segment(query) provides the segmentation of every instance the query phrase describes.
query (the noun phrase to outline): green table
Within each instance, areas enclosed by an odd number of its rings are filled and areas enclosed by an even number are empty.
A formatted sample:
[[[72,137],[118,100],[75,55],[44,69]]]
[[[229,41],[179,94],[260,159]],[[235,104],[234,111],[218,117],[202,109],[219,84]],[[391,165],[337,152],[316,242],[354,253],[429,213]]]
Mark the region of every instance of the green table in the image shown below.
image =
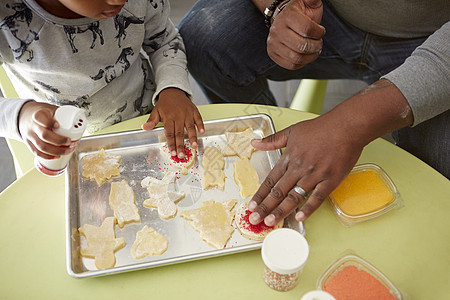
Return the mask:
[[[352,250],[373,264],[384,273],[401,289],[415,299],[448,299],[450,292],[450,182],[426,164],[399,148],[381,139],[377,139],[366,147],[358,163],[372,162],[382,167],[395,182],[403,198],[405,207],[387,214],[379,218],[347,228],[341,225],[332,212],[331,206],[327,201],[306,223],[306,236],[310,246],[310,255],[298,286],[289,292],[276,292],[267,287],[262,278],[263,267],[259,251],[254,251],[107,276],[82,279],[74,279],[66,273],[65,235],[64,176],[52,178],[41,175],[37,170],[31,170],[0,194],[0,299],[294,299],[299,300],[304,293],[315,288],[317,279],[326,268],[346,250]],[[277,131],[299,121],[314,117],[313,114],[288,109],[253,105],[226,104],[199,106],[204,120],[259,113],[271,115]],[[148,117],[144,116],[115,125],[102,132],[138,129]]]

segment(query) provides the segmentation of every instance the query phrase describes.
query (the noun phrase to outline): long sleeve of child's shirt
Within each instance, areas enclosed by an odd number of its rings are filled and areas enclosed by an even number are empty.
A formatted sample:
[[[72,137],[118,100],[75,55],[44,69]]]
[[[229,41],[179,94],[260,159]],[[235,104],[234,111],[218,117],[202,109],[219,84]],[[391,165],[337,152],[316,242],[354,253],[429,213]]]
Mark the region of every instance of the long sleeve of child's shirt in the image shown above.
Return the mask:
[[[58,105],[73,105],[85,109],[88,117],[87,133],[91,133],[108,126],[150,112],[160,91],[170,87],[179,88],[191,96],[183,43],[178,31],[169,19],[170,8],[167,0],[138,0],[128,1],[117,16],[101,20],[87,18],[67,19],[56,17],[46,11],[33,0],[5,0],[0,3],[0,61],[12,81],[20,99],[8,99],[0,98],[0,135],[18,139],[17,116],[24,102],[30,99]]]
[[[156,84],[156,90],[153,97],[154,103],[157,96],[162,90],[169,87],[180,87],[191,95],[189,83],[186,79],[188,74],[187,67],[187,63],[184,45],[183,41],[177,29],[169,18],[170,10],[168,1],[154,1],[154,4],[149,5],[150,9],[154,8],[159,12],[146,19],[146,27],[145,38],[143,48],[149,57],[154,73]],[[175,74],[184,74],[187,76],[172,76]]]
[[[0,136],[2,136],[19,140],[21,139],[18,129],[18,125],[17,122],[21,107],[28,100],[22,99],[6,99],[0,96]]]

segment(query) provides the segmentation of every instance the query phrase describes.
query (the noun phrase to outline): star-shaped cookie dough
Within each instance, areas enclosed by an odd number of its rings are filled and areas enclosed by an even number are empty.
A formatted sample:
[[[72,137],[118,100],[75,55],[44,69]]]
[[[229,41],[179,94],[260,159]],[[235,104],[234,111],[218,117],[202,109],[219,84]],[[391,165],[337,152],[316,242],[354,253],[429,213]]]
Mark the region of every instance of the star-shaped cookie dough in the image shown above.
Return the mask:
[[[235,198],[222,203],[211,200],[203,202],[201,208],[183,211],[180,216],[188,220],[189,224],[197,231],[199,232],[201,238],[217,249],[223,249],[234,231],[232,223],[235,214],[231,212],[237,201]]]
[[[79,228],[79,232],[86,238],[87,244],[87,248],[79,250],[82,256],[95,259],[95,264],[98,269],[105,269],[114,267],[116,261],[114,253],[125,245],[125,238],[116,238],[114,229],[116,221],[115,217],[107,217],[105,219],[100,227],[94,226],[87,223]]]
[[[142,187],[147,188],[150,195],[150,198],[144,201],[143,204],[146,207],[153,208],[157,208],[159,216],[163,219],[169,219],[175,216],[177,212],[177,207],[175,203],[185,197],[185,192],[169,191],[169,185],[174,184],[176,175],[174,172],[168,172],[162,180],[149,176],[143,179],[141,183]]]
[[[99,186],[109,179],[116,176],[120,176],[119,168],[121,160],[121,156],[117,156],[104,152],[106,151],[102,148],[97,154],[93,154],[83,157],[83,177],[89,180],[95,180]]]
[[[226,131],[225,133],[228,143],[223,150],[224,156],[231,156],[236,155],[241,158],[245,158],[250,159],[252,154],[256,149],[252,146],[250,142],[254,137],[252,128],[248,128],[241,132],[232,132]]]
[[[141,259],[147,256],[160,255],[166,251],[168,247],[168,241],[166,237],[159,233],[151,227],[145,225],[136,235],[136,239],[131,248],[131,254],[133,258],[137,259]]]

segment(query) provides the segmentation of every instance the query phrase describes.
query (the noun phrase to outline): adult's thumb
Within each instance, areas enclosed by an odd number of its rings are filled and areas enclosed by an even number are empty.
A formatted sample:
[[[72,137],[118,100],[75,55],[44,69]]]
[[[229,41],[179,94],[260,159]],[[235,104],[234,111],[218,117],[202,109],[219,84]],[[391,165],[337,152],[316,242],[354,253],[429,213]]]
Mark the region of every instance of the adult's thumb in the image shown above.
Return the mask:
[[[288,133],[287,129],[284,129],[284,130],[268,136],[262,139],[255,139],[251,141],[252,146],[260,150],[266,151],[271,150],[279,149],[285,147],[287,143],[288,137]]]
[[[314,9],[314,8],[318,8],[322,6],[322,1],[320,0],[303,0],[303,3],[308,7]]]

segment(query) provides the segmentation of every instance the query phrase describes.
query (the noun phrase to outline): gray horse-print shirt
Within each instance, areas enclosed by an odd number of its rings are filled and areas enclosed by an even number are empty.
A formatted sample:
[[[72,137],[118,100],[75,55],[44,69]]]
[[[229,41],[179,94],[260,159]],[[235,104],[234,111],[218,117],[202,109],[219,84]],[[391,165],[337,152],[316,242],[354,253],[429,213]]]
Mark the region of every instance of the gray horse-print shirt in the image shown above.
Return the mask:
[[[30,99],[58,105],[73,105],[85,109],[88,116],[88,124],[87,132],[91,133],[110,125],[150,112],[160,91],[169,87],[176,87],[191,95],[186,64],[186,58],[183,41],[174,25],[169,18],[170,8],[167,0],[138,0],[128,1],[117,16],[101,20],[87,18],[73,19],[65,19],[53,16],[42,8],[33,0],[8,0],[0,2],[0,61],[10,77],[19,96],[18,100],[0,98],[0,135],[12,138],[20,139],[17,127],[17,117],[22,105]]]

